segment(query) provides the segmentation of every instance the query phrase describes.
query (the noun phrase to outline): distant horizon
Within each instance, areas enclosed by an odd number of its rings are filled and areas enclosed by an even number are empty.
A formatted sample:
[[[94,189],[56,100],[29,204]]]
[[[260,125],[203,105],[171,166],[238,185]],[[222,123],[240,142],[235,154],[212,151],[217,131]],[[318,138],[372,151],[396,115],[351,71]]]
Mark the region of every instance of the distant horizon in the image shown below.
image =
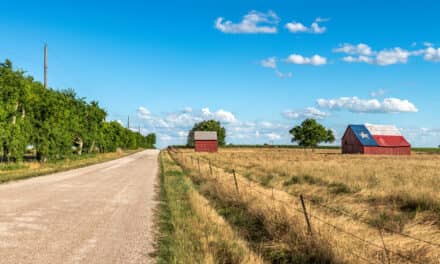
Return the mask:
[[[80,97],[98,101],[108,112],[108,120],[114,120],[126,125],[128,115],[133,127],[145,134],[153,132],[158,134],[158,147],[185,143],[187,133],[195,122],[210,119],[220,120],[226,127],[228,144],[261,144],[272,142],[283,145],[291,144],[288,130],[306,118],[314,118],[335,132],[337,146],[347,125],[368,123],[396,125],[414,148],[425,147],[437,148],[440,144],[439,103],[440,30],[437,19],[440,3],[425,0],[417,1],[386,2],[374,0],[362,6],[362,13],[356,5],[348,5],[343,1],[309,1],[275,2],[266,0],[257,2],[227,0],[220,3],[194,1],[190,4],[180,1],[154,3],[130,0],[120,4],[113,2],[105,4],[80,0],[73,4],[47,0],[41,1],[7,2],[0,12],[0,28],[3,32],[0,43],[0,60],[10,59],[15,68],[22,69],[38,81],[43,82],[43,46],[48,43],[48,86],[58,90],[73,88]]]

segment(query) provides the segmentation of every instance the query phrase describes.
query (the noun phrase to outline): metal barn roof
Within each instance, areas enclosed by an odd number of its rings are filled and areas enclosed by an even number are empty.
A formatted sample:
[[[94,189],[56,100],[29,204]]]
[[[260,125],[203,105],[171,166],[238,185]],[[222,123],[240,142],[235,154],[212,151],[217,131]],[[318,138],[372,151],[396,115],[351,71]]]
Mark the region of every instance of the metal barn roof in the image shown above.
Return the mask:
[[[381,125],[365,124],[365,127],[369,130],[372,135],[392,136],[402,136],[399,130],[395,126],[391,125]]]
[[[194,134],[194,139],[197,140],[217,140],[217,132],[213,131],[195,131]]]

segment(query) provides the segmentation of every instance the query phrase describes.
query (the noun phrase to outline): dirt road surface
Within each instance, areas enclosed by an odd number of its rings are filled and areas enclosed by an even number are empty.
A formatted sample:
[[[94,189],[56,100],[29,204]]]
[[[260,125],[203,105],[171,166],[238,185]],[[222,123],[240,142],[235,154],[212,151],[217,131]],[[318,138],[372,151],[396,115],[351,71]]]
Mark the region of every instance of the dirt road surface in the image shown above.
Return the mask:
[[[148,150],[116,160],[66,172],[0,185],[0,263],[153,263],[148,256],[152,249],[152,224],[156,178],[158,171],[157,150]]]

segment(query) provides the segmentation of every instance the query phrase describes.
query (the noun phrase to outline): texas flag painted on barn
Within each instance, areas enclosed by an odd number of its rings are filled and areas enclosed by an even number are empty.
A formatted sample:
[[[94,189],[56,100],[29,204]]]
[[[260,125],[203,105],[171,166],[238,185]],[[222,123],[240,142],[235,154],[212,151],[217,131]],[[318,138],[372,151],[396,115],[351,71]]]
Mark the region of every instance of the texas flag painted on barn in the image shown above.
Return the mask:
[[[359,141],[365,146],[370,146],[393,147],[405,147],[410,146],[409,142],[407,141],[396,127],[391,125],[378,125],[366,124],[364,125],[351,125],[349,126],[355,134]]]
[[[388,147],[393,147],[397,146],[402,147],[406,147],[410,146],[409,142],[405,139],[398,129],[394,126],[388,125],[377,125],[365,124],[366,127],[370,133],[374,138],[376,142],[379,146]]]
[[[405,155],[410,154],[411,150],[410,149],[411,147],[409,143],[395,126],[387,125],[378,125],[367,124],[363,125],[349,125],[342,139],[342,149],[343,153],[352,153],[375,154]]]

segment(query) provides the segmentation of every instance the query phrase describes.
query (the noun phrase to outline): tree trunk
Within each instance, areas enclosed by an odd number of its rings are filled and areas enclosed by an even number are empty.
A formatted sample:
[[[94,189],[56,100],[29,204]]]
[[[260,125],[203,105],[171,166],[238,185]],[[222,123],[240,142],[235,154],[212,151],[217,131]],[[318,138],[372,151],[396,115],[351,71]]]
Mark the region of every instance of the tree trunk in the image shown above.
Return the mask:
[[[16,123],[16,111],[18,110],[19,104],[17,101],[14,109],[14,114],[12,118],[12,124],[15,125]]]
[[[93,141],[89,149],[88,153],[90,153],[94,152],[95,148],[95,141]]]
[[[82,139],[78,137],[76,141],[76,142],[78,146],[77,153],[78,155],[82,155],[83,147],[83,141]]]

